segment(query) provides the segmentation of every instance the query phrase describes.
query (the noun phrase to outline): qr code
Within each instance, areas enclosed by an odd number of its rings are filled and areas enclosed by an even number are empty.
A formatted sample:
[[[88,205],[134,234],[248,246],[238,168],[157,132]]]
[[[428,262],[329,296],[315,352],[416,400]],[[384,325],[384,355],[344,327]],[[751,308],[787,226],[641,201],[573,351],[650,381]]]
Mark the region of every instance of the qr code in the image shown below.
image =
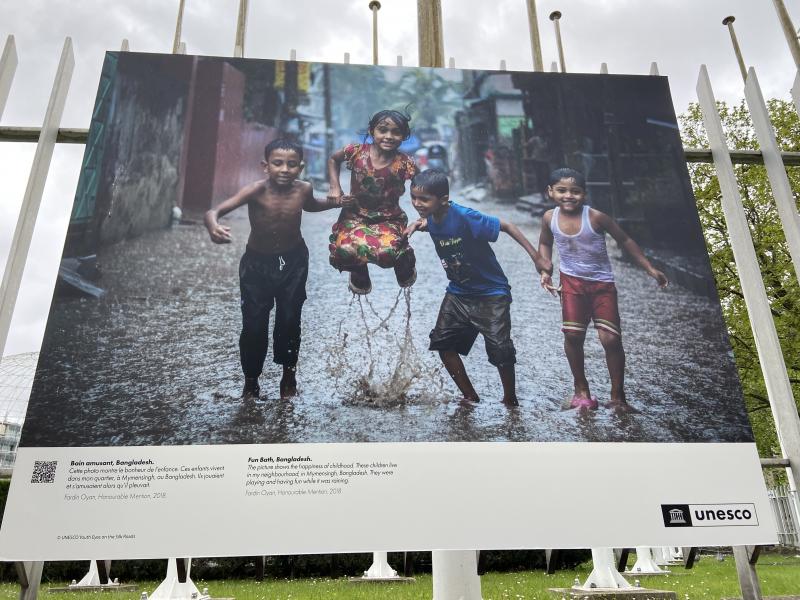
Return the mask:
[[[53,483],[55,479],[56,468],[57,466],[57,461],[34,461],[34,466],[31,483]]]

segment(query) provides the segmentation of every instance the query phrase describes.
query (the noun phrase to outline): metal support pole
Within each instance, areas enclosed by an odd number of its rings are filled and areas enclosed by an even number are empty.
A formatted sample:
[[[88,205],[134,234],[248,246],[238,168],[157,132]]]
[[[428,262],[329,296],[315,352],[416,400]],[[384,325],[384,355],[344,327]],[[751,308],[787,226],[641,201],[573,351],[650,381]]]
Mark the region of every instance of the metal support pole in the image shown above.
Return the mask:
[[[660,568],[655,559],[653,552],[654,549],[650,547],[645,547],[636,547],[636,561],[631,569],[631,574],[638,574],[642,573],[649,574],[656,574],[668,572]]]
[[[649,70],[649,75],[653,76],[657,76],[660,74],[659,71],[658,66],[656,62],[651,62],[650,71]]]
[[[12,240],[0,290],[0,349],[4,350],[15,305],[26,262],[50,164],[55,146],[59,126],[74,66],[74,57],[71,38],[66,37],[40,134],[18,220]]]
[[[480,579],[477,572],[477,553],[473,551],[432,551],[433,600],[481,600],[481,590]]]
[[[698,558],[699,554],[699,547],[683,547],[681,548],[684,559],[684,565],[685,569],[690,569],[694,567],[694,565]]]
[[[378,0],[373,0],[369,3],[369,7],[372,12],[372,31],[373,53],[373,65],[378,65],[378,12],[382,6]]]
[[[441,0],[417,0],[418,16],[418,32],[419,66],[424,67],[444,67],[444,52],[442,26]]]
[[[752,117],[753,125],[762,153],[777,209],[783,228],[787,244],[796,275],[800,277],[800,223],[794,197],[786,171],[781,158],[781,154],[770,119],[768,109],[759,85],[755,70],[750,68],[745,87],[745,97]]]
[[[99,580],[101,585],[105,585],[109,584],[110,580],[110,569],[112,561],[110,560],[96,560],[92,562],[94,562],[96,566],[98,573]]]
[[[236,32],[234,52],[233,53],[234,57],[241,58],[244,56],[245,37],[247,21],[248,0],[239,0],[239,7]]]
[[[179,54],[179,47],[181,42],[182,30],[182,25],[184,10],[185,0],[179,0],[179,7],[174,38],[173,45],[172,54]]]
[[[791,53],[797,68],[800,69],[800,43],[798,40],[798,36],[787,10],[784,4],[783,0],[772,0],[777,13]]]
[[[791,89],[791,93],[795,107],[796,111],[800,114],[800,70],[798,70],[793,85]]]
[[[549,16],[550,20],[553,21],[555,30],[561,72],[566,72],[564,53],[559,21],[563,14],[559,11],[553,11]]]
[[[760,600],[762,596],[759,580],[755,569],[755,565],[760,549],[758,546],[734,546],[732,549],[736,564],[737,572],[738,577],[743,600]]]
[[[384,552],[373,552],[373,562],[367,571],[364,571],[363,577],[366,579],[398,579],[397,571],[391,568],[391,567],[388,563],[388,552],[382,551]]]
[[[630,553],[631,548],[621,548],[617,549],[614,549],[614,553],[616,561],[616,568],[618,572],[623,573],[627,568],[627,564],[629,559]]]
[[[697,92],[722,194],[722,205],[734,257],[741,284],[776,429],[783,456],[790,461],[786,470],[790,487],[795,490],[800,479],[800,422],[782,352],[742,203],[732,162],[726,146],[726,141],[706,67],[702,65],[697,87]]]
[[[555,573],[557,569],[557,565],[559,562],[560,549],[545,549],[546,570],[546,574],[551,575]]]
[[[24,562],[16,562],[15,566],[20,587],[20,591],[19,600],[37,600],[44,563],[43,561],[34,561],[32,562],[26,561]]]
[[[609,72],[607,63],[603,62],[601,63],[600,72],[602,74],[608,74]]]
[[[18,59],[15,44],[15,40],[13,35],[9,35],[6,40],[3,51],[2,56],[0,56],[0,116],[1,118],[8,98],[10,93],[10,89],[18,63]]]
[[[540,34],[538,26],[538,21],[536,9],[536,0],[526,0],[528,14],[531,45],[532,56],[533,60],[533,70],[541,72],[544,70]]]
[[[209,600],[209,597],[204,589],[202,595],[191,578],[191,558],[170,558],[168,561],[166,577],[150,595],[150,600],[170,600],[192,598],[199,600]]]
[[[739,44],[735,32],[733,25],[735,18],[734,16],[729,16],[722,20],[722,24],[727,26],[729,31],[733,47],[739,66],[742,77],[742,79],[746,81],[747,77],[747,69],[744,62]]]
[[[128,39],[124,38],[122,41],[120,51],[124,52],[128,52],[130,48],[130,45]]]
[[[17,142],[38,142],[41,132],[40,127],[20,127],[2,126],[0,129],[0,141]],[[68,128],[59,128],[56,141],[58,143],[85,144],[88,138],[88,129]]]
[[[625,589],[633,587],[617,570],[613,550],[612,548],[591,548],[592,555],[593,569],[586,581],[581,586],[574,586],[573,589],[588,590],[597,588],[612,589]]]

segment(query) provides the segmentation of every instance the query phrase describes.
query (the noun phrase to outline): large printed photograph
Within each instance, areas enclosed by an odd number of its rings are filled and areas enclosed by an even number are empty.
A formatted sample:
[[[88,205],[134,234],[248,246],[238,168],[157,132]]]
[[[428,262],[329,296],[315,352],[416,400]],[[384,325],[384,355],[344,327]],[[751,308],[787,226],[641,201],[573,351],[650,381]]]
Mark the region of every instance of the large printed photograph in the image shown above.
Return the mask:
[[[106,56],[59,274],[20,443],[24,447],[80,447],[350,442],[753,442],[693,198],[666,78],[392,67],[110,52]]]

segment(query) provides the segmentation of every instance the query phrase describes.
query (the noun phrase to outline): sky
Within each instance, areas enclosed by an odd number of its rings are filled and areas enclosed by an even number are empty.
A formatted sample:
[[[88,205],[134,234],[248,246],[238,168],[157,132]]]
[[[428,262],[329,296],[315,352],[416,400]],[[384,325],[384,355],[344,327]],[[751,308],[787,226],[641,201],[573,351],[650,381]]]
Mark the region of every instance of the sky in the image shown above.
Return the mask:
[[[765,97],[788,98],[796,71],[771,0],[536,0],[546,70],[558,59],[553,25],[547,17],[554,10],[562,11],[561,27],[567,72],[598,73],[604,61],[612,74],[647,74],[653,60],[669,79],[676,111],[681,114],[696,97],[695,88],[700,65],[707,64],[717,99],[738,103],[743,96],[743,84],[723,18],[731,14],[747,66],[755,66]],[[172,50],[179,0],[0,0],[0,45],[13,34],[19,61],[6,109],[0,117],[1,126],[41,126],[65,37],[72,37],[76,64],[61,126],[88,128],[105,50],[118,50],[126,38],[132,51],[166,53]],[[368,0],[250,0],[244,56],[254,58],[287,59],[295,48],[298,60],[340,62],[349,51],[352,63],[371,63],[372,18]],[[55,151],[6,348],[5,355],[39,350],[82,159],[83,146],[59,144]],[[496,69],[504,59],[509,70],[532,70],[532,61],[526,0],[442,0],[445,59],[453,58],[457,68]],[[239,0],[186,0],[182,36],[189,54],[232,56]],[[0,210],[0,258],[5,264],[36,145],[0,142],[0,173],[4,185]],[[418,64],[416,0],[381,0],[378,22],[380,64],[395,65],[399,54],[407,67]],[[800,25],[800,7],[796,0],[784,0],[796,25]]]

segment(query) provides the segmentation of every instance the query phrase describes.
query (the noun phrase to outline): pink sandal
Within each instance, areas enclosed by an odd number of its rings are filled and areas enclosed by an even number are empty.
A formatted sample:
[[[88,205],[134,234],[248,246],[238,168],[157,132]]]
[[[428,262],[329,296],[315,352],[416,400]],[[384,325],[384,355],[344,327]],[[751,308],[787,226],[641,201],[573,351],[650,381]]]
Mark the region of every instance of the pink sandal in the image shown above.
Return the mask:
[[[597,400],[594,396],[587,398],[575,394],[572,398],[569,404],[571,408],[587,408],[591,410],[597,410],[599,406],[599,402]]]

